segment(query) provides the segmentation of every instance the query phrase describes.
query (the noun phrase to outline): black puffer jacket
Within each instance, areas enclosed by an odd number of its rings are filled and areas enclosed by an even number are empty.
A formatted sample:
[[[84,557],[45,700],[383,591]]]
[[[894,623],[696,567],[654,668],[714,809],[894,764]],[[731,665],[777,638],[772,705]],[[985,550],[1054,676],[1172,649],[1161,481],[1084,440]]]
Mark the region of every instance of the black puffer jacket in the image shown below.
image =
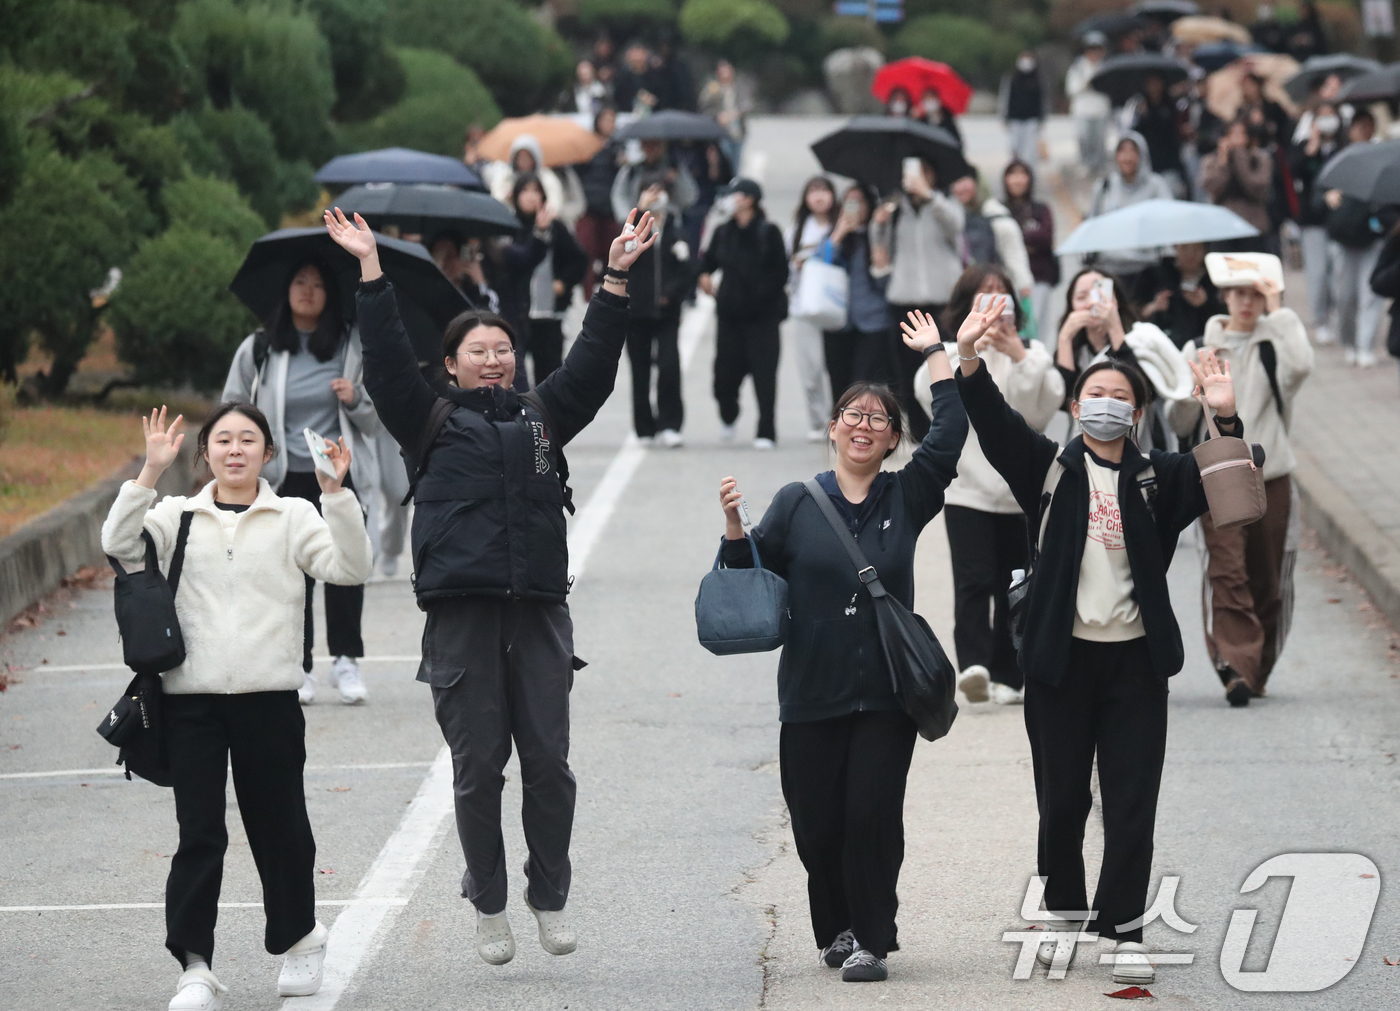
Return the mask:
[[[498,387],[463,390],[447,384],[432,386],[421,375],[401,320],[391,284],[383,277],[358,286],[357,310],[365,362],[366,387],[387,430],[411,454],[417,447],[434,404],[440,396],[456,404],[430,448],[425,470],[416,490],[412,538],[416,594],[421,607],[435,598],[474,595],[563,602],[568,590],[568,562],[563,488],[559,476],[562,448],[591,421],[612,392],[628,323],[627,299],[599,290],[591,301],[580,333],[563,365],[536,387],[549,419],[525,405],[513,391]]]
[[[789,270],[785,243],[781,231],[761,214],[757,212],[746,227],[732,219],[717,227],[699,265],[702,273],[724,272],[716,297],[717,316],[748,321],[782,322],[788,315],[787,286]]]

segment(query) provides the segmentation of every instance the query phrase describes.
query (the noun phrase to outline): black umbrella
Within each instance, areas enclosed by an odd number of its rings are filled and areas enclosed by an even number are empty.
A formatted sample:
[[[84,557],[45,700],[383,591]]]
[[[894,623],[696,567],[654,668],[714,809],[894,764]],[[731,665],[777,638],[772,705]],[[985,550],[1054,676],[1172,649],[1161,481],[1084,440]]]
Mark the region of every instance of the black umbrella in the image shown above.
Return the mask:
[[[971,171],[956,140],[948,131],[909,118],[865,115],[853,117],[844,127],[812,144],[811,148],[824,170],[855,179],[873,187],[882,193],[891,193],[900,188],[903,159],[911,157],[925,159],[933,165],[939,185],[944,185]]]
[[[462,186],[480,190],[485,188],[479,175],[456,158],[396,147],[339,156],[324,164],[314,177],[318,183],[330,186],[363,184],[367,183],[436,184]]]
[[[1350,196],[1375,204],[1400,204],[1400,139],[1376,143],[1361,143],[1349,145],[1328,161],[1317,178],[1315,186],[1319,191],[1337,189]]]
[[[268,321],[285,298],[292,272],[308,261],[318,262],[336,274],[342,296],[342,309],[347,319],[354,317],[354,293],[360,277],[359,261],[332,240],[323,227],[281,229],[255,240],[229,288],[260,320]],[[395,288],[399,309],[420,362],[437,360],[443,329],[453,317],[471,308],[462,293],[444,276],[423,246],[376,234],[381,267]]]
[[[336,197],[335,204],[348,215],[359,212],[375,229],[386,223],[397,224],[403,231],[418,233],[427,238],[437,232],[452,229],[467,237],[515,234],[520,228],[520,222],[506,205],[487,194],[468,191],[451,186],[427,185],[372,184],[353,187]]]
[[[1129,14],[1147,17],[1160,22],[1169,23],[1181,17],[1200,14],[1200,7],[1192,0],[1144,0],[1128,9]]]
[[[1356,76],[1343,85],[1337,97],[1338,102],[1366,103],[1380,101],[1393,101],[1400,97],[1400,63],[1396,63]]]
[[[1192,51],[1191,59],[1194,64],[1207,73],[1217,71],[1243,57],[1251,54],[1267,52],[1263,47],[1251,43],[1246,45],[1229,39],[1199,45]]]
[[[1090,32],[1098,31],[1111,38],[1123,36],[1132,31],[1145,31],[1151,26],[1144,18],[1124,12],[1110,12],[1092,16],[1082,21],[1072,29],[1073,38],[1081,39]]]
[[[619,140],[715,141],[723,139],[728,135],[715,119],[702,114],[672,110],[668,110],[643,116],[618,129],[614,135]]]
[[[1186,78],[1190,72],[1187,65],[1176,59],[1158,54],[1139,53],[1108,57],[1091,79],[1091,86],[1102,93],[1108,95],[1115,106],[1121,106],[1136,94],[1141,92],[1145,78],[1154,75],[1161,77],[1168,88]]]
[[[1313,90],[1322,84],[1327,77],[1334,74],[1346,81],[1371,72],[1381,70],[1382,66],[1378,61],[1345,53],[1309,57],[1297,72],[1284,83],[1285,92],[1296,102],[1301,103],[1306,101]]]

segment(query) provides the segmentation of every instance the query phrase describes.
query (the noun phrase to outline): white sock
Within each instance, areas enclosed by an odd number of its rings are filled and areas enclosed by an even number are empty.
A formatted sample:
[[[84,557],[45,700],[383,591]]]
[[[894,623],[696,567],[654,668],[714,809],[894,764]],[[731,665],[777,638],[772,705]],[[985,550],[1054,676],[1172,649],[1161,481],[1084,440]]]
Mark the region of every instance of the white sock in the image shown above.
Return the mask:
[[[188,954],[185,969],[186,972],[197,969],[203,969],[207,971],[210,968],[206,957]]]

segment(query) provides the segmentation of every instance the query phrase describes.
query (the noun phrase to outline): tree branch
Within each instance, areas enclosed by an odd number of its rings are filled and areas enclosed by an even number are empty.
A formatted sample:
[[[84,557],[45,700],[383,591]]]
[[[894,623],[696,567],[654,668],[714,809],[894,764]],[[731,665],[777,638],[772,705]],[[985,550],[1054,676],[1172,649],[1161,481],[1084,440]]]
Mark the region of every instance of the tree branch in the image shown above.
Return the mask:
[[[48,108],[37,114],[28,121],[27,126],[32,127],[38,127],[48,125],[54,121],[70,107],[95,95],[102,88],[102,82],[98,81],[90,84],[78,92],[60,99]]]

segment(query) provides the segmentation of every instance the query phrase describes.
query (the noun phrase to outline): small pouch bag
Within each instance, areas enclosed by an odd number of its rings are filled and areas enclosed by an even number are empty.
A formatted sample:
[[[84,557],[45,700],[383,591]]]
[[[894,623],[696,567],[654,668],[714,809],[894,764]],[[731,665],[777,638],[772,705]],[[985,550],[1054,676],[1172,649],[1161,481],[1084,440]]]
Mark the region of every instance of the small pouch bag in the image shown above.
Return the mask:
[[[1263,451],[1261,446],[1248,444],[1241,438],[1221,436],[1214,418],[1203,397],[1197,396],[1204,412],[1210,437],[1191,450],[1197,461],[1213,524],[1218,529],[1225,530],[1255,522],[1264,517],[1267,506],[1262,469]]]
[[[785,579],[763,568],[753,537],[745,537],[753,558],[753,568],[729,568],[724,566],[722,544],[712,569],[702,580],[695,603],[697,633],[701,645],[716,656],[769,651],[784,645],[789,617],[787,602],[788,588]]]

